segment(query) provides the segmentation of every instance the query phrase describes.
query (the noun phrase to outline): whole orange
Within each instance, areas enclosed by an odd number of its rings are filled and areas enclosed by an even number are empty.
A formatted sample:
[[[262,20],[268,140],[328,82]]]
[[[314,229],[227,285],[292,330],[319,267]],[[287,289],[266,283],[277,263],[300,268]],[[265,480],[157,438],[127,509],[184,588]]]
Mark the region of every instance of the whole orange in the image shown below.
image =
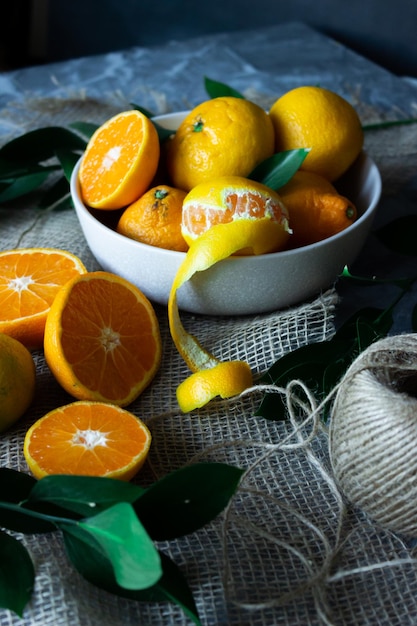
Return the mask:
[[[246,99],[233,97],[218,97],[204,102],[195,107],[182,122],[167,147],[167,165],[169,175],[174,186],[188,191],[201,182],[227,175],[248,176],[259,163],[274,153],[274,128],[268,114],[258,105]]]
[[[363,146],[363,132],[359,116],[353,106],[344,98],[328,89],[312,86],[302,86],[289,91],[276,100],[270,110],[270,117],[274,126],[276,138],[275,148],[277,152],[301,148],[310,150],[300,169],[312,171],[323,176],[331,181],[338,179],[350,166],[359,154]]]
[[[135,202],[126,208],[120,217],[116,231],[130,238],[152,246],[184,252],[189,248],[182,235],[181,230],[182,206],[187,192],[167,185],[159,185],[150,189]]]

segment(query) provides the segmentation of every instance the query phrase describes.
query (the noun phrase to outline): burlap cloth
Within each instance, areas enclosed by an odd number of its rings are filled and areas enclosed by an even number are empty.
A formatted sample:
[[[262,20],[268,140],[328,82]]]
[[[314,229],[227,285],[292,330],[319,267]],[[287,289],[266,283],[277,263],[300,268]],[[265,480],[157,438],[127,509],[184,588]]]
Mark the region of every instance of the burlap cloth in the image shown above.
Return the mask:
[[[136,480],[145,485],[181,465],[204,460],[220,460],[243,468],[248,472],[227,510],[212,523],[188,537],[159,546],[176,561],[189,582],[203,624],[233,626],[315,625],[320,624],[398,626],[417,624],[417,569],[410,549],[401,538],[378,528],[360,512],[345,506],[328,469],[327,436],[312,420],[298,432],[294,421],[274,422],[254,415],[264,392],[258,391],[230,402],[215,402],[193,415],[181,415],[176,406],[175,387],[188,373],[170,338],[165,307],[157,307],[163,342],[162,368],[150,388],[128,408],[148,423],[154,437],[148,463]],[[59,534],[23,537],[36,567],[36,588],[22,620],[7,610],[0,610],[0,625],[62,626],[167,625],[190,623],[178,607],[168,604],[142,604],[114,597],[83,581],[66,559]],[[305,344],[330,339],[334,332],[334,316],[339,297],[334,287],[297,307],[256,317],[212,318],[183,314],[184,325],[221,359],[245,358],[257,374],[262,373],[283,354]],[[48,246],[64,248],[80,256],[90,271],[98,266],[88,250],[73,210],[42,214],[31,207],[0,211],[1,248]],[[35,401],[23,420],[0,438],[0,465],[27,471],[21,448],[26,428],[49,410],[73,400],[55,382],[40,352],[34,353],[37,369],[37,391]],[[100,122],[123,106],[76,97],[66,100],[38,99],[19,105],[21,129],[88,118]],[[411,171],[397,166],[415,152],[416,136],[408,130],[389,129],[369,138],[371,155],[376,159],[392,190],[400,182],[394,168],[405,178]]]

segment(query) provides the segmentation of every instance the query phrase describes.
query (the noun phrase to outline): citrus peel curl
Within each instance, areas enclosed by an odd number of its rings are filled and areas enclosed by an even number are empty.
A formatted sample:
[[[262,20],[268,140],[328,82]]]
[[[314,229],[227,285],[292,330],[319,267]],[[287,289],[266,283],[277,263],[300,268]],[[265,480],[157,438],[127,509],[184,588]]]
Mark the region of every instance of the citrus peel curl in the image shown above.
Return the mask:
[[[240,394],[254,383],[249,365],[243,361],[220,361],[203,347],[196,337],[187,332],[180,319],[177,300],[177,290],[197,272],[204,271],[217,263],[242,250],[258,255],[267,253],[277,249],[282,239],[282,227],[265,217],[257,219],[243,219],[216,225],[206,231],[192,243],[174,279],[170,292],[168,304],[168,316],[171,335],[178,351],[192,372],[191,376],[181,383],[177,389],[177,400],[181,410],[186,413],[203,406],[216,396],[227,398]]]

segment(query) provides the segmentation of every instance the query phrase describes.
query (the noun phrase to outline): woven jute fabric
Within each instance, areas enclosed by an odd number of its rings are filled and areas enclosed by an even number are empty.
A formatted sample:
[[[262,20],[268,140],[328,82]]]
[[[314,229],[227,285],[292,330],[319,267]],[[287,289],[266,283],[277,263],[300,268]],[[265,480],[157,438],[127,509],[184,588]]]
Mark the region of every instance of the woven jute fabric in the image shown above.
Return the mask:
[[[163,356],[161,368],[151,386],[128,408],[149,425],[154,439],[147,464],[135,480],[145,486],[183,465],[208,460],[228,463],[245,469],[244,478],[229,506],[216,520],[190,536],[157,545],[178,564],[191,587],[202,623],[211,626],[339,625],[347,626],[370,625],[403,626],[417,623],[417,568],[410,548],[404,540],[375,526],[363,513],[347,506],[333,481],[328,457],[326,431],[307,414],[284,421],[270,421],[256,414],[265,390],[260,386],[244,396],[227,401],[214,400],[210,405],[190,415],[182,415],[176,404],[175,388],[189,373],[171,340],[165,307],[155,306],[162,334]],[[167,603],[157,604],[132,602],[104,592],[85,582],[68,562],[59,533],[36,536],[17,535],[28,549],[36,569],[35,591],[22,620],[9,611],[0,610],[0,626],[43,626],[186,625],[190,622],[179,607]],[[219,318],[182,314],[183,325],[220,359],[247,359],[257,379],[281,356],[301,346],[330,339],[334,333],[334,316],[338,301],[337,289],[331,288],[310,301],[291,308],[257,316]],[[1,248],[44,246],[68,249],[80,257],[90,271],[99,268],[87,247],[74,211],[40,212],[34,206],[0,210]],[[48,411],[73,400],[54,380],[41,351],[34,353],[37,371],[37,388],[34,403],[23,419],[0,438],[0,465],[28,472],[22,450],[24,435],[29,425]],[[77,99],[66,102],[40,101],[28,103],[21,127],[25,129],[48,122],[63,123],[87,116],[102,121],[119,107]],[[388,155],[375,141],[374,148],[382,158]],[[33,115],[34,109],[46,112],[44,116]]]

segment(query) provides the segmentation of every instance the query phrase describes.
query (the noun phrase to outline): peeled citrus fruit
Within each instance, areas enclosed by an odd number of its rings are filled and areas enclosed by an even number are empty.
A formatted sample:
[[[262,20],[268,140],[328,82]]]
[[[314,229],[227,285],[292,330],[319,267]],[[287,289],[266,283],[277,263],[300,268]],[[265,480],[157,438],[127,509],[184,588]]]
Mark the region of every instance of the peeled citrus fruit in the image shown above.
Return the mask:
[[[280,188],[280,195],[288,211],[292,231],[291,242],[291,247],[297,247],[311,244],[325,239],[342,231],[354,223],[357,216],[356,206],[347,198],[339,194],[333,184],[321,176],[312,172],[298,170],[287,184]]]
[[[158,168],[160,149],[158,134],[154,125],[150,119],[138,110],[132,110],[117,114],[100,126],[92,136],[80,163],[79,178],[81,194],[85,203],[93,208],[106,209],[119,209],[133,202],[147,190]]]
[[[250,220],[267,219],[270,223],[271,248],[264,251],[269,252],[278,250],[284,246],[290,235],[287,210],[278,193],[262,184],[243,177],[233,176],[224,176],[199,184],[190,191],[184,199],[182,213],[182,233],[185,240],[190,244],[213,226],[243,219]],[[250,250],[243,251],[250,254]]]
[[[35,477],[39,479],[49,474],[64,474],[98,476],[128,481],[139,471],[146,459],[151,443],[151,433],[145,424],[133,414],[117,406],[99,402],[78,401],[53,410],[35,422],[27,431],[24,442],[24,455],[29,468]]]
[[[363,146],[363,131],[359,117],[353,106],[345,99],[330,90],[314,86],[301,86],[286,93],[276,100],[269,112],[275,131],[275,148],[277,152],[300,148],[311,149],[300,168],[315,172],[332,181],[340,177],[350,166],[358,156]]]
[[[188,245],[185,241],[181,232],[182,204],[187,192],[167,185],[159,185],[148,190],[136,201],[124,210],[117,225],[117,232],[130,238],[152,246],[184,252],[188,249]]]
[[[44,352],[49,367],[57,380],[66,391],[77,399],[108,402],[121,406],[126,406],[139,396],[152,380],[159,368],[161,356],[161,341],[158,321],[152,305],[140,290],[128,281],[111,273],[98,271],[78,276],[65,285],[56,296],[47,318],[45,329]]]
[[[17,340],[7,335],[0,333],[0,432],[4,431],[20,419],[29,407],[32,402],[35,390],[35,365],[31,353]]]
[[[30,349],[37,349],[43,346],[44,331],[47,314],[58,291],[68,280],[87,271],[81,260],[72,254],[64,250],[44,248],[22,248],[0,252],[0,331],[13,337]]]
[[[231,97],[219,97],[204,102],[195,107],[182,122],[173,137],[167,145],[167,162],[168,172],[174,186],[188,191],[201,182],[226,175],[248,176],[259,163],[273,154],[274,148],[274,129],[268,114],[256,104],[246,99]]]

